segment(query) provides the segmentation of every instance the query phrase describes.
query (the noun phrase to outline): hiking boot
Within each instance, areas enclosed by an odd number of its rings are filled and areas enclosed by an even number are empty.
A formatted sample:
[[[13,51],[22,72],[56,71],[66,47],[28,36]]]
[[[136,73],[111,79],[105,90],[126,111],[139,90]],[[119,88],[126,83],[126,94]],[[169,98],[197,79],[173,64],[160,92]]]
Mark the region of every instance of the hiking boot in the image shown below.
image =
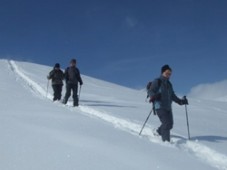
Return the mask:
[[[78,107],[79,106],[78,102],[74,102],[73,105],[74,107]]]
[[[160,136],[160,132],[159,134],[158,129],[154,128],[156,129],[153,129],[153,135],[156,136]]]
[[[62,104],[66,104],[68,102],[64,99],[63,98]]]
[[[161,136],[161,129],[159,128],[156,130],[159,136]]]

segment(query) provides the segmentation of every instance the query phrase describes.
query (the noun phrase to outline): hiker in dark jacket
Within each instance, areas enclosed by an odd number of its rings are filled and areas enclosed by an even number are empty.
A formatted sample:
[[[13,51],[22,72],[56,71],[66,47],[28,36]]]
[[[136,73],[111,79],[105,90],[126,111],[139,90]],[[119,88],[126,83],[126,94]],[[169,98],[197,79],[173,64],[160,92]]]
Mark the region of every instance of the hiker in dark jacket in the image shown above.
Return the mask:
[[[56,63],[52,71],[50,71],[49,76],[48,74],[47,79],[50,80],[51,78],[52,82],[52,86],[54,93],[53,101],[60,100],[61,98],[62,90],[64,75],[63,71],[60,68],[60,64],[58,63]]]
[[[63,104],[66,104],[71,94],[71,90],[73,93],[73,106],[77,106],[79,105],[78,92],[78,82],[81,86],[83,83],[83,82],[81,78],[79,69],[76,66],[76,61],[77,60],[73,59],[70,61],[70,65],[67,69],[66,67],[65,73],[66,87],[66,93],[63,102]]]
[[[172,104],[172,100],[180,105],[188,104],[188,102],[186,98],[182,99],[178,98],[175,94],[171,83],[169,80],[170,76],[171,76],[172,70],[169,66],[170,65],[164,65],[161,69],[161,76],[153,81],[152,88],[151,86],[151,91],[152,93],[150,98],[150,102],[153,102],[154,107],[155,111],[160,119],[161,125],[156,131],[162,138],[163,141],[167,141],[170,142],[170,130],[172,129],[173,125]]]

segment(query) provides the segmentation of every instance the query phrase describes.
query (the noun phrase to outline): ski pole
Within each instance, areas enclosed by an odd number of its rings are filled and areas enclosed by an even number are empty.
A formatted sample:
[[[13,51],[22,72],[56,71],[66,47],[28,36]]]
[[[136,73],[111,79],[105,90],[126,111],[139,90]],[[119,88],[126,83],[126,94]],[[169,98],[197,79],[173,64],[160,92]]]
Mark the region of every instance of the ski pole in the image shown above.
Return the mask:
[[[46,99],[48,95],[49,84],[49,80],[48,78],[47,86],[46,95]]]
[[[149,113],[149,114],[146,119],[139,134],[140,136],[142,132],[145,126],[145,125],[147,122],[153,110],[153,108]]]
[[[78,101],[80,99],[81,87],[83,85],[80,85],[78,97]]]
[[[188,115],[187,108],[187,104],[185,104],[186,118],[187,123],[188,137],[189,141],[190,140],[190,136],[189,127]],[[185,95],[184,98],[186,99]]]

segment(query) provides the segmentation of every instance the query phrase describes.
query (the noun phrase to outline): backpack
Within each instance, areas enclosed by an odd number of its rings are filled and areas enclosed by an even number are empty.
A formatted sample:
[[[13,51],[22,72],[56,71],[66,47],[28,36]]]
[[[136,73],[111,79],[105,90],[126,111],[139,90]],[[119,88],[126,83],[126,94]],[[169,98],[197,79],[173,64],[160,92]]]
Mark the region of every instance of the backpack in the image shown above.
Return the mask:
[[[79,72],[77,68],[73,67],[68,67],[65,72],[66,77],[66,81],[70,83],[75,83],[75,85],[78,81],[78,78]]]
[[[151,89],[152,91],[152,81],[149,81],[146,86],[147,96],[146,100],[151,96],[152,92]],[[158,82],[158,88],[160,88],[161,84],[161,79],[159,78],[157,78]],[[152,107],[153,111],[153,114],[156,115],[157,114],[155,110],[154,103],[153,105],[153,109]]]
[[[149,98],[151,93],[152,85],[152,81],[149,81],[146,86],[147,96],[147,98]],[[156,79],[158,80],[158,86],[160,89],[161,83],[161,79],[160,78]]]

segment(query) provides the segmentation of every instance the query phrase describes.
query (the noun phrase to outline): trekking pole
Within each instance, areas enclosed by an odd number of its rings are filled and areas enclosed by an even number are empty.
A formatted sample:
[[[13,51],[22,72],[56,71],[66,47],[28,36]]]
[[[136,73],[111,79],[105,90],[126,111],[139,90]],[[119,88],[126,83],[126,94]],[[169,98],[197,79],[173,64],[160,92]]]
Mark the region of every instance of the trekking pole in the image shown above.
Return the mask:
[[[146,119],[139,134],[140,136],[142,132],[145,126],[145,125],[147,122],[153,110],[153,108],[149,113],[149,114]]]
[[[81,89],[82,85],[80,85],[78,97],[78,101],[80,98]]]
[[[189,141],[190,140],[190,136],[189,127],[188,115],[187,108],[187,104],[185,104],[186,118],[187,123],[188,137]],[[184,96],[184,99],[186,99],[186,96]]]
[[[48,78],[47,86],[46,95],[46,99],[48,95],[49,84],[49,80]]]

